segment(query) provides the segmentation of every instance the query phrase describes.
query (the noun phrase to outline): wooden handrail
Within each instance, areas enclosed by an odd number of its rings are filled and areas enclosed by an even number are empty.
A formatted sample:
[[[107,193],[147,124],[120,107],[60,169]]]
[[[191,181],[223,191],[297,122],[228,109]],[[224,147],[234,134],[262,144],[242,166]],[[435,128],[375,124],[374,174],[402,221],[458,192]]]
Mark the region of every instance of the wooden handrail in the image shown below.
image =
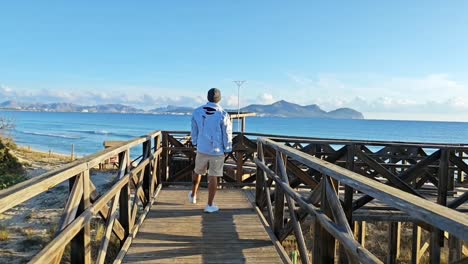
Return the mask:
[[[149,139],[153,139],[156,137],[161,135],[161,131],[157,131],[146,136],[134,139],[113,147],[75,161],[56,169],[15,185],[9,188],[0,191],[0,213],[1,213],[48,190],[65,181],[79,174],[96,166],[100,163],[111,157],[115,156],[124,151],[143,143]]]
[[[336,165],[314,157],[295,149],[285,146],[266,138],[258,138],[259,142],[271,147],[276,150],[299,162],[335,179],[353,188],[376,198],[392,207],[397,208],[420,220],[440,229],[445,230],[463,240],[468,240],[468,218],[463,214],[456,211],[392,187],[370,179],[366,177],[348,170]],[[256,159],[256,165],[262,164]]]
[[[90,229],[91,219],[97,216],[102,217],[106,223],[104,236],[100,246],[96,263],[103,263],[106,256],[111,234],[114,232],[121,241],[121,245],[127,244],[132,238],[131,232],[138,229],[162,185],[158,177],[158,166],[163,149],[161,144],[162,132],[156,131],[147,135],[125,142],[121,142],[100,152],[75,161],[62,167],[26,181],[5,190],[0,191],[0,213],[5,211],[50,189],[67,180],[70,182],[70,192],[56,237],[29,262],[32,263],[59,263],[67,245],[71,244],[71,254],[70,258],[72,263],[92,263],[91,252]],[[111,188],[100,196],[96,193],[94,185],[90,179],[90,170],[109,158],[119,155],[119,169],[117,174],[118,180]],[[130,158],[130,150],[138,146],[143,146],[143,152],[139,159],[138,165],[134,166]],[[144,206],[144,211],[136,210],[140,204]],[[108,206],[109,201],[112,201],[112,206]]]
[[[338,182],[348,188],[361,192],[386,204],[392,208],[396,208],[408,214],[415,220],[432,226],[433,237],[431,258],[438,258],[438,248],[437,240],[440,230],[448,231],[450,235],[466,241],[468,240],[468,219],[465,214],[393,187],[388,185],[349,170],[311,155],[268,138],[257,138],[257,150],[258,158],[254,158],[257,166],[256,199],[257,205],[266,212],[271,226],[275,227],[275,233],[281,241],[289,233],[294,229],[294,232],[303,263],[308,263],[307,254],[304,248],[298,217],[303,220],[306,214],[311,214],[320,226],[315,228],[314,249],[314,262],[328,262],[333,255],[335,245],[327,237],[326,233],[321,232],[316,228],[322,228],[340,242],[346,250],[348,259],[356,259],[364,263],[383,263],[358,243],[352,235],[347,216],[341,202],[335,192],[339,192],[336,186],[332,189],[333,181]],[[289,183],[287,167],[290,161],[312,169],[322,176],[321,183],[317,185],[312,193],[321,196],[320,208],[294,190]],[[280,193],[284,193],[290,211],[288,224],[284,226],[284,221],[288,220],[281,212],[283,208],[283,199]],[[448,178],[448,163],[441,161],[440,178],[446,182]],[[274,162],[271,167],[265,162],[264,148],[271,148],[269,162]],[[275,196],[270,195],[270,187],[269,180],[275,183]],[[442,149],[446,160],[448,160],[449,149]],[[301,210],[295,210],[292,200],[300,206]],[[403,182],[395,175],[388,173],[388,177],[394,177],[399,182]],[[355,154],[351,154],[353,158],[350,162],[354,162]],[[274,208],[272,208],[272,198],[274,198]],[[438,197],[447,197],[444,193]],[[345,201],[349,209],[351,204]]]

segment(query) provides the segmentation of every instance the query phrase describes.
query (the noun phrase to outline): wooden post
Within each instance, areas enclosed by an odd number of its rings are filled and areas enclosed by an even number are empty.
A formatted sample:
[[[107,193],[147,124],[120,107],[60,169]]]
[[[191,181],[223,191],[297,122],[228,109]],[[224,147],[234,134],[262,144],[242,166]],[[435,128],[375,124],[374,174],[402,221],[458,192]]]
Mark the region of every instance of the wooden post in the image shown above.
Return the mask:
[[[335,247],[335,241],[333,236],[331,236],[316,220],[315,224],[314,245],[313,263],[334,263]],[[328,216],[333,219],[331,210],[327,200],[326,193],[326,184],[322,184],[321,201],[321,210]],[[323,180],[327,180],[326,175],[322,175]]]
[[[162,163],[161,170],[161,176],[163,181],[168,181],[168,171],[169,157],[169,153],[168,146],[169,148],[168,136],[167,132],[161,132],[163,133],[162,140],[162,147],[163,147],[161,163]]]
[[[155,158],[153,166],[153,179],[154,177],[155,184],[154,188],[156,188],[158,184],[161,184],[161,159],[161,154],[160,154]],[[155,139],[154,137],[154,152],[156,152],[161,148],[162,136],[160,133]],[[153,194],[155,189],[152,190],[152,196]]]
[[[446,206],[447,202],[447,193],[449,170],[449,159],[450,151],[447,149],[441,149],[441,153],[438,177],[439,181],[437,203],[441,205]],[[441,247],[443,247],[444,239],[442,231],[434,227],[432,230],[431,237],[430,254],[431,264],[440,263],[440,255]]]
[[[457,170],[457,172],[455,172],[455,169],[451,169],[449,165],[448,171],[447,188],[447,190],[452,191],[454,190],[455,174],[458,173],[456,174],[460,173],[460,169]],[[449,154],[449,160],[451,155],[457,156],[455,150],[450,150],[448,156]]]
[[[449,234],[449,239],[448,243],[449,251],[449,263],[453,263],[454,262],[462,259],[462,241],[456,237],[451,234]]]
[[[300,223],[297,218],[294,201],[288,194],[286,198],[290,216],[293,224],[293,228],[301,258],[301,263],[306,264],[310,263],[306,246],[302,230]],[[283,155],[277,151],[276,158],[280,171],[281,178],[284,183],[288,186],[290,185],[285,164],[287,160],[287,156]],[[278,189],[282,187],[277,186]],[[284,202],[283,205],[284,207]]]
[[[75,160],[74,148],[74,144],[72,144],[71,155],[71,161]]]
[[[349,187],[350,186],[345,186],[344,204],[344,208],[343,208],[347,218],[349,224],[352,229],[353,227],[352,223],[353,203],[352,205],[353,199],[353,192],[354,192],[353,188]],[[351,171],[354,171],[354,166],[355,148],[354,144],[352,144],[347,146],[347,153],[346,168]]]
[[[245,133],[246,125],[246,117],[242,117],[242,131],[241,129],[242,133]]]
[[[90,263],[88,264],[92,263],[91,254],[91,219],[87,221],[86,221],[84,225],[84,262],[85,264]],[[90,197],[91,193],[90,188],[90,173],[88,168],[83,174],[83,194],[84,210],[88,209],[92,204],[91,205]]]
[[[398,262],[396,261],[399,256],[400,252],[400,245],[401,227],[401,223],[399,222],[390,222],[389,225],[389,229],[388,250],[387,261],[386,263],[390,264],[394,264]]]
[[[129,201],[130,189],[129,182],[123,186],[119,196],[119,221],[124,229],[124,234],[125,232],[124,238],[121,242],[122,247],[123,243],[127,238],[131,229],[131,225],[130,220],[131,217]],[[127,160],[128,156],[126,151],[119,154],[119,172],[118,174],[119,178],[123,177],[127,172],[128,168],[127,167]]]
[[[142,186],[144,193],[147,198],[147,202],[149,202],[151,198],[151,194],[152,192],[150,191],[151,185],[151,179],[152,175],[151,174],[152,170],[151,166],[151,162],[145,166],[143,178],[143,182]],[[143,146],[142,161],[149,158],[151,154],[151,140],[147,140],[147,141],[143,143]],[[143,205],[146,206],[146,205],[147,204]]]
[[[411,264],[418,264],[420,263],[421,253],[420,251],[421,247],[421,227],[419,226],[415,223],[413,223],[412,238],[412,251]]]
[[[343,209],[346,216],[347,221],[352,231],[354,226],[352,222],[353,208],[353,197],[354,189],[345,184],[344,200]],[[356,145],[351,144],[346,147],[347,152],[346,155],[346,168],[351,171],[354,171],[355,146]],[[348,257],[346,252],[342,246],[338,246],[339,252],[339,263],[349,263]]]
[[[236,165],[236,180],[239,184],[240,183],[242,182],[243,172],[243,150],[236,149],[236,156],[237,160]]]
[[[354,235],[356,240],[364,247],[365,247],[366,237],[366,222],[364,221],[355,221],[354,224]]]
[[[465,174],[463,170],[459,169],[458,172],[457,179],[458,183],[462,183],[464,180],[464,178]],[[459,156],[462,161],[463,161],[464,151],[462,150],[459,151]]]
[[[256,197],[255,195],[257,207],[258,206],[262,210],[264,206],[263,201],[263,194],[264,196],[263,190],[265,178],[265,173],[257,164],[256,171]],[[263,162],[264,161],[263,152],[263,147],[261,142],[257,140],[257,159]]]
[[[70,249],[71,247],[70,256],[70,263],[73,264],[86,263],[85,252],[86,251],[85,244],[85,230],[81,229],[70,242]],[[84,205],[83,196],[79,199],[82,201],[80,201],[76,215],[80,215],[84,210]],[[77,180],[81,180],[79,176],[79,175],[76,176],[69,179],[69,183],[70,193],[73,187],[73,186]]]
[[[274,197],[275,199],[274,204],[275,202],[274,211],[274,221],[273,230],[276,236],[278,237],[280,233],[284,226],[284,208],[285,208],[284,204],[285,196],[284,198],[284,193],[281,187],[277,186],[276,185],[275,191],[275,195]],[[293,213],[295,212],[289,212],[291,213],[289,214]]]

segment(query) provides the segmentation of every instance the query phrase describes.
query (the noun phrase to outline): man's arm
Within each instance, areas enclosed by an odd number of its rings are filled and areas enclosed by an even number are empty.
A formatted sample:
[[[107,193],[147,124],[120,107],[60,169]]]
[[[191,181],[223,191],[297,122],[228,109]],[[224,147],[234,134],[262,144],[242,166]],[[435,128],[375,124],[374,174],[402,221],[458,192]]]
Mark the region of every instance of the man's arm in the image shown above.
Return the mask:
[[[227,113],[223,115],[222,131],[223,145],[224,149],[224,153],[228,153],[232,152],[232,126],[229,115]]]
[[[191,124],[191,135],[192,145],[196,147],[197,143],[198,133],[198,126],[194,117],[194,115],[192,115]]]

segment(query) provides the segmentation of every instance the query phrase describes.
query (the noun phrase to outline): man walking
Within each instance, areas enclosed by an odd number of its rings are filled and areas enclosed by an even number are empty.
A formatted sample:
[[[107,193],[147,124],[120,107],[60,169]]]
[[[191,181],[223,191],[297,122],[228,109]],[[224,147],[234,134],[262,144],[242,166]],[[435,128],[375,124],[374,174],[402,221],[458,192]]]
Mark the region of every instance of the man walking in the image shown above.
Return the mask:
[[[208,102],[204,105],[194,110],[192,117],[191,131],[192,143],[197,150],[194,171],[192,177],[192,191],[188,194],[189,202],[196,204],[197,193],[202,175],[208,174],[208,202],[204,210],[205,212],[210,213],[217,212],[219,209],[213,202],[217,190],[218,178],[223,176],[223,169],[225,156],[232,151],[232,127],[229,115],[219,104],[221,98],[221,94],[220,90],[216,88],[212,88],[208,92],[207,96]]]

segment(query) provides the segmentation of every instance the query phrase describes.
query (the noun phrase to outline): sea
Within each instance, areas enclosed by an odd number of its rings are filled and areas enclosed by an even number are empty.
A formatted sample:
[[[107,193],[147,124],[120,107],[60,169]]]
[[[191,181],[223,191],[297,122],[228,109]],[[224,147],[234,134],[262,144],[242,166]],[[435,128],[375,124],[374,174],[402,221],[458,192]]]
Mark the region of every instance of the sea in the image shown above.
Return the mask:
[[[75,155],[82,157],[104,150],[103,141],[124,141],[159,130],[178,131],[189,131],[191,124],[191,116],[187,115],[122,114],[100,113],[79,113],[4,111],[0,111],[0,117],[8,119],[14,123],[14,129],[7,132],[7,136],[12,137],[18,145],[42,151],[49,151],[69,155],[74,145]],[[324,119],[308,118],[248,117],[246,121],[246,132],[279,135],[342,139],[396,141],[403,142],[446,143],[463,144],[468,144],[468,123],[464,122],[405,121],[385,120]],[[239,124],[234,121],[233,132],[239,131]]]

